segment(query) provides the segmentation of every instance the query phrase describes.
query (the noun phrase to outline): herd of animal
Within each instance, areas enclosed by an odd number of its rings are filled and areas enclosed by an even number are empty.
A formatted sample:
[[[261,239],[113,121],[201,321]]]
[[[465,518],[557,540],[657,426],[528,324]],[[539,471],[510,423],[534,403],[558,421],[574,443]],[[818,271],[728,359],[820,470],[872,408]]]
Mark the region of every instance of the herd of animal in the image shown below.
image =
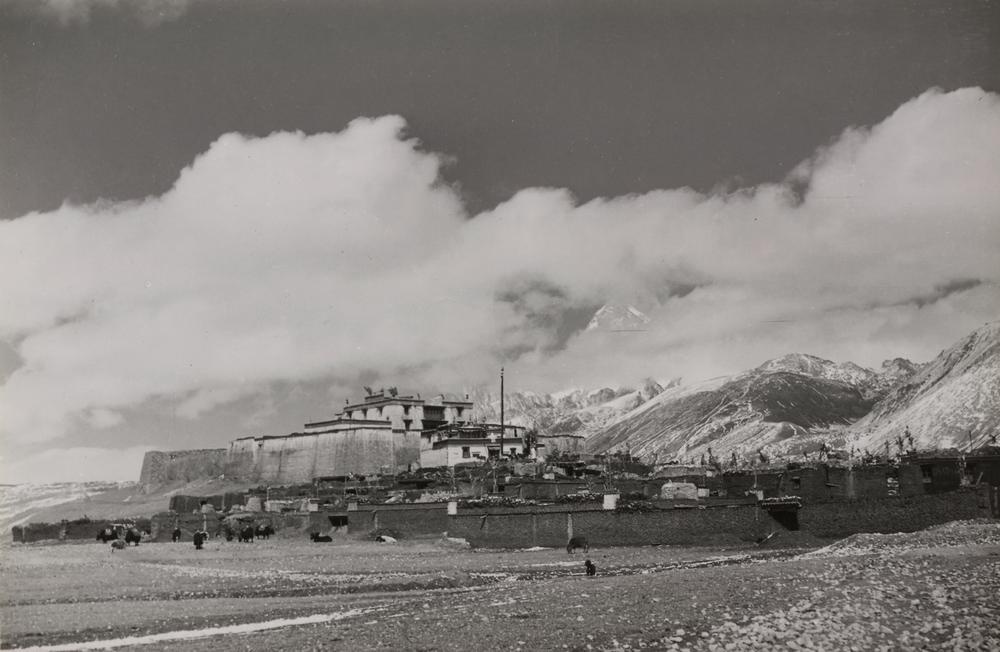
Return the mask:
[[[97,535],[97,540],[111,543],[112,552],[123,550],[129,545],[138,546],[143,537],[152,534],[149,530],[143,531],[134,526],[118,524],[102,529]],[[270,524],[247,524],[237,530],[227,525],[221,533],[228,542],[236,538],[241,542],[251,543],[256,539],[267,539],[276,532]],[[585,537],[571,537],[566,545],[567,553],[571,554],[580,549],[589,553],[589,543]],[[202,550],[204,545],[211,537],[208,531],[198,530],[193,533],[192,540],[197,550]],[[312,532],[308,535],[313,543],[329,543],[334,540],[330,535],[322,535],[317,532]],[[588,558],[585,562],[585,571],[587,576],[596,576],[596,566]],[[182,530],[176,526],[172,532],[171,539],[175,544],[182,539]],[[382,542],[396,542],[392,537],[380,536],[378,540]]]
[[[112,552],[125,549],[129,545],[138,546],[145,535],[150,535],[149,531],[143,532],[136,527],[121,524],[117,524],[103,529],[97,534],[96,539],[105,543],[111,541],[111,548]]]
[[[151,532],[148,528],[144,531],[136,527],[128,524],[115,524],[98,532],[96,539],[105,543],[110,542],[112,552],[125,549],[129,545],[138,546],[143,539],[151,536]],[[276,531],[271,524],[247,524],[237,529],[227,525],[215,536],[224,536],[227,541],[252,542],[258,539],[268,540]],[[201,550],[206,542],[211,538],[210,532],[203,530],[196,530],[191,537],[196,549]],[[171,541],[175,543],[180,542],[184,534],[179,527],[175,527],[171,534]],[[317,542],[331,542],[332,538],[328,536],[321,536],[317,533],[311,533],[311,538]]]

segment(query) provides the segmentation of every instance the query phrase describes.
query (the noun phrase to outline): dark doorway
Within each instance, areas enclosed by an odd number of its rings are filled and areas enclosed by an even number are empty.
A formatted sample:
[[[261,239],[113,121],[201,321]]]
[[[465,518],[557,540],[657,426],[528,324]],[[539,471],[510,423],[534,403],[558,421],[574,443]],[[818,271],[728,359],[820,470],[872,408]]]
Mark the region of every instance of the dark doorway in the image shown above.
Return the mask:
[[[792,531],[799,531],[799,526],[797,510],[792,509],[790,510],[770,510],[770,514],[775,521],[776,521],[786,529]]]

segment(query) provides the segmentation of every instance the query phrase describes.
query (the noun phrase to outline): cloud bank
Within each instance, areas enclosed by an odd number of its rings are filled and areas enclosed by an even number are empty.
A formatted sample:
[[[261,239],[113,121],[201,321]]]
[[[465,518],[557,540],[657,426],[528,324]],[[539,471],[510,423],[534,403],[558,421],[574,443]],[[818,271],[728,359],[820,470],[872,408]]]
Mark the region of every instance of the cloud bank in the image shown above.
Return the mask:
[[[20,363],[0,388],[0,429],[19,443],[52,439],[81,428],[98,429],[121,423],[123,411],[166,400],[184,418],[195,418],[221,404],[267,391],[270,383],[326,380],[350,384],[363,377],[455,388],[492,378],[501,360],[517,372],[523,386],[554,389],[560,386],[681,375],[693,378],[745,368],[782,353],[800,351],[872,364],[891,354],[927,358],[1000,312],[1000,97],[977,89],[926,92],[871,128],[850,128],[780,183],[709,195],[682,188],[578,203],[563,189],[530,188],[482,215],[467,216],[456,191],[440,179],[447,157],[422,150],[397,116],[355,120],[338,134],[275,133],[263,138],[224,134],[182,172],[170,192],[143,201],[60,207],[0,224],[0,336],[16,351]],[[582,332],[590,313],[605,302],[633,302],[654,319],[644,333]]]
[[[177,19],[186,12],[192,0],[2,0],[23,12],[37,14],[56,21],[63,26],[86,24],[94,11],[106,10],[123,11],[135,17],[145,26],[150,27]]]

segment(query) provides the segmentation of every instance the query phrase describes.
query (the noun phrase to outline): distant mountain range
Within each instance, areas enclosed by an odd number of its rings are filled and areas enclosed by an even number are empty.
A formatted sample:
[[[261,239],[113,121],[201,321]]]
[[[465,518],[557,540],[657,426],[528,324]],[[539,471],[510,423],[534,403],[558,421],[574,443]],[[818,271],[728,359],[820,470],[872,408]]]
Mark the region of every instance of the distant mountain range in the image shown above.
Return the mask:
[[[516,392],[506,394],[505,410],[508,422],[535,427],[543,434],[580,434],[587,437],[586,447],[590,452],[625,451],[647,458],[696,460],[710,448],[718,458],[736,453],[744,456],[788,454],[818,448],[824,441],[833,446],[880,451],[886,441],[895,442],[908,426],[917,448],[967,447],[991,443],[1000,429],[1000,323],[991,323],[976,331],[926,364],[917,364],[901,358],[886,360],[877,371],[850,362],[838,363],[798,352],[770,360],[749,371],[688,386],[674,380],[667,382],[645,381],[641,386],[564,391],[551,394]],[[494,420],[499,418],[499,397],[481,392],[474,396],[477,407],[476,418]],[[624,324],[620,320],[603,321],[601,327]]]

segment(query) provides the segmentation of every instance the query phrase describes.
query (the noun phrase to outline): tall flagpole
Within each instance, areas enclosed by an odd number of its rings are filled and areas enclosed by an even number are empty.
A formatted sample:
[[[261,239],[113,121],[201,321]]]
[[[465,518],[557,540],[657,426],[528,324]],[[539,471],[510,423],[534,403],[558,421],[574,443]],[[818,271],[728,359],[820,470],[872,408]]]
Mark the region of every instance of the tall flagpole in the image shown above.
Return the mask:
[[[504,413],[504,368],[501,366],[500,377],[501,386],[500,387],[501,392],[500,401],[500,423],[501,427],[500,436],[500,459],[503,455],[504,431],[505,430],[504,423],[505,414]]]

